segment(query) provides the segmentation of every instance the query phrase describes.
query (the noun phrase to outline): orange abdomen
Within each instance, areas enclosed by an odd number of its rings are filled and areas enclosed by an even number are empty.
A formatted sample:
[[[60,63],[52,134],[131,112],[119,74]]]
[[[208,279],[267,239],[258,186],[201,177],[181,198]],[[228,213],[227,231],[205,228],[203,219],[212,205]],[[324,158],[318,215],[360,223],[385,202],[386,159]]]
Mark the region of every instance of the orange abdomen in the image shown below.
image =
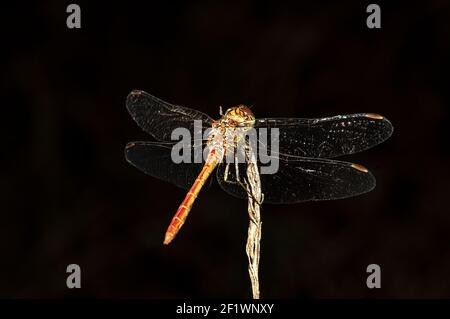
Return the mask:
[[[170,243],[176,235],[184,223],[187,217],[198,194],[211,173],[217,165],[218,161],[214,150],[212,150],[209,155],[207,160],[202,170],[199,174],[197,178],[192,186],[188,192],[185,198],[179,207],[170,224],[166,232],[164,242],[162,242],[166,245]]]

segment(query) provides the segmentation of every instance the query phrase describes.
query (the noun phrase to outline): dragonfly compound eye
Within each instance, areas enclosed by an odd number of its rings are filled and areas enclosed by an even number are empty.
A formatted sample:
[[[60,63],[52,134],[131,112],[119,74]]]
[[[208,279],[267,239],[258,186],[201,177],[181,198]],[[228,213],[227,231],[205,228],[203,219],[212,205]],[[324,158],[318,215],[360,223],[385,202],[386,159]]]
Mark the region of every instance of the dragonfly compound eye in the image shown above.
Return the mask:
[[[238,105],[240,106],[233,107],[227,110],[227,111],[224,117],[228,119],[234,123],[238,126],[243,124],[251,126],[255,122],[255,118],[252,112],[247,106],[243,105]]]

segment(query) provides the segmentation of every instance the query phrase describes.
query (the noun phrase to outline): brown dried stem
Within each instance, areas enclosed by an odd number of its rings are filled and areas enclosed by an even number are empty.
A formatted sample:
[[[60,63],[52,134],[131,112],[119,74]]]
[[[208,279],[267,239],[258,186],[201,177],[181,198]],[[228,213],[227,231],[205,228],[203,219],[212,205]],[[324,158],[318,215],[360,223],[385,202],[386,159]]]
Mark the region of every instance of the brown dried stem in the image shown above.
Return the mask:
[[[249,263],[249,272],[252,288],[253,299],[260,299],[259,280],[259,270],[260,250],[261,228],[262,225],[260,213],[260,209],[263,199],[263,195],[261,189],[261,181],[255,156],[251,149],[246,150],[247,164],[248,162],[247,168],[245,185],[248,193],[248,211],[250,220],[248,230],[248,235],[246,247],[246,251]]]

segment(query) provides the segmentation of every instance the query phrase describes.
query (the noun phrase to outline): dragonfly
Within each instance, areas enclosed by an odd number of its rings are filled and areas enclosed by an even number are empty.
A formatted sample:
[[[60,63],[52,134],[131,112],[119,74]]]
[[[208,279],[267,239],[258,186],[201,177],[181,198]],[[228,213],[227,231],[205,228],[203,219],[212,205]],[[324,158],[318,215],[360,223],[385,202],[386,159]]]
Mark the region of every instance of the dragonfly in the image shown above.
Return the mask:
[[[313,119],[299,118],[256,118],[250,108],[244,105],[231,107],[216,120],[197,110],[169,103],[141,90],[134,90],[127,96],[126,106],[131,116],[141,129],[153,137],[154,141],[137,141],[128,143],[125,148],[125,158],[132,165],[146,174],[171,183],[188,191],[184,199],[173,217],[165,234],[163,243],[167,245],[173,240],[184,223],[201,189],[208,187],[211,183],[210,176],[216,168],[216,178],[221,188],[226,192],[238,198],[245,198],[249,195],[242,182],[245,178],[245,161],[232,164],[223,161],[224,155],[232,151],[235,145],[219,138],[226,130],[247,129],[278,129],[277,141],[278,145],[277,151],[271,155],[278,160],[278,171],[274,174],[261,174],[260,179],[264,202],[274,204],[289,204],[311,201],[342,199],[362,194],[370,191],[376,186],[376,179],[364,166],[334,159],[336,157],[357,153],[373,147],[383,142],[392,135],[393,127],[389,120],[379,114],[369,113],[362,113]],[[200,143],[208,149],[201,161],[174,162],[172,148],[177,142],[172,139],[172,132],[178,128],[183,128],[194,136],[201,136],[200,141],[192,138],[188,146],[193,148]],[[204,137],[204,129],[210,129],[212,133]],[[200,128],[195,125],[195,121],[202,124]]]

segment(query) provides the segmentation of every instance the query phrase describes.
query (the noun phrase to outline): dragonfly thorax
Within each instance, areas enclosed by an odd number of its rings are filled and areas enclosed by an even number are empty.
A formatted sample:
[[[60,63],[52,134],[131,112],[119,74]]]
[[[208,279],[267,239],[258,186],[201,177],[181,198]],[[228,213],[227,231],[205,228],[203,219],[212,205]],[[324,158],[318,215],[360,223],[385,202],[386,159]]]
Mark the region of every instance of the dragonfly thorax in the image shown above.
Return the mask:
[[[252,129],[255,123],[255,118],[251,110],[246,105],[239,105],[235,107],[229,108],[220,119],[212,122],[212,130],[210,131],[207,144],[212,149],[216,149],[220,155],[220,157],[225,156],[229,157],[230,156],[234,157],[233,154],[241,152],[245,149],[243,147],[245,140],[246,132]]]
[[[252,111],[247,106],[243,105],[238,105],[238,106],[230,108],[225,113],[220,121],[224,123],[228,127],[238,126],[242,126],[253,127],[255,121],[255,117]]]

